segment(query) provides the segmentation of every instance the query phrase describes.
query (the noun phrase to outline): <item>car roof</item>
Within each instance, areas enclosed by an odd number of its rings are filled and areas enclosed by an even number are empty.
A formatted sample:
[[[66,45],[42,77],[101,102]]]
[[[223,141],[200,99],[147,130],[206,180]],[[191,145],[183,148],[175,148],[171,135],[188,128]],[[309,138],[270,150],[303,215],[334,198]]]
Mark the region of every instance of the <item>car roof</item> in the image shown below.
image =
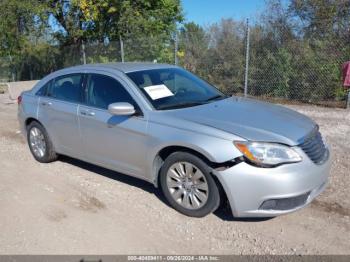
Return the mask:
[[[56,77],[64,74],[68,74],[79,71],[83,72],[86,70],[116,70],[120,72],[125,73],[140,71],[147,70],[167,68],[180,68],[174,65],[157,63],[145,62],[118,62],[116,63],[107,63],[79,65],[65,68],[56,71],[46,76],[40,81],[32,88],[32,92],[36,93],[38,89],[41,88],[42,84]]]
[[[87,69],[112,69],[120,71],[124,73],[126,73],[145,70],[155,69],[168,68],[173,68],[177,66],[166,64],[151,63],[143,62],[119,62],[117,63],[108,63],[94,64],[90,64],[75,66],[63,69],[65,70],[74,69],[82,70]]]

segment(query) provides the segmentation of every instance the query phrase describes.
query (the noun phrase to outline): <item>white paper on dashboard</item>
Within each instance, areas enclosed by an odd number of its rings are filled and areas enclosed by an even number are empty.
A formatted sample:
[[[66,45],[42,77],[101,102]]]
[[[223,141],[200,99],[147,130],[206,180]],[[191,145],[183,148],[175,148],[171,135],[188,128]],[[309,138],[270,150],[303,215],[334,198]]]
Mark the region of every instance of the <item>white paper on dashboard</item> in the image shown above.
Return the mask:
[[[144,89],[151,98],[152,100],[156,100],[162,98],[171,96],[175,95],[163,84],[159,85],[156,85],[144,87]]]

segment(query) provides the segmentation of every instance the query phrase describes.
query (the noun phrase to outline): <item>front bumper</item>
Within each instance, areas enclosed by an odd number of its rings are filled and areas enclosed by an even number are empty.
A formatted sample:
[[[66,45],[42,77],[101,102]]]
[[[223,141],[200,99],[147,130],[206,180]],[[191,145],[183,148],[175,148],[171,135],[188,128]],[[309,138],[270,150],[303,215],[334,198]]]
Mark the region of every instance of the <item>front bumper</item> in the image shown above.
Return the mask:
[[[234,217],[267,217],[276,216],[292,212],[302,208],[307,205],[324,190],[327,184],[331,161],[330,155],[322,165],[315,165],[300,148],[296,149],[303,159],[301,163],[287,164],[272,168],[262,168],[253,166],[244,162],[238,164],[223,171],[214,171],[226,192]]]

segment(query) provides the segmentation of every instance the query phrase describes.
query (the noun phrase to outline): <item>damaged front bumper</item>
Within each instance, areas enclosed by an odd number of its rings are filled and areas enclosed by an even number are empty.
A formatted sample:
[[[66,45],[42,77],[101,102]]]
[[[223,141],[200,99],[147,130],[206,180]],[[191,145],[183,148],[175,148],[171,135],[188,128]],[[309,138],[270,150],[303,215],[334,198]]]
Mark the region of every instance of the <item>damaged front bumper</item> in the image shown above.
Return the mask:
[[[231,209],[235,217],[271,217],[293,212],[306,206],[325,189],[327,182],[330,169],[331,161],[330,157],[321,165],[314,164],[303,151],[298,149],[298,153],[303,156],[303,161],[291,164],[287,164],[272,168],[264,168],[253,166],[245,162],[241,162],[223,171],[214,171],[214,173],[222,184],[230,204]]]

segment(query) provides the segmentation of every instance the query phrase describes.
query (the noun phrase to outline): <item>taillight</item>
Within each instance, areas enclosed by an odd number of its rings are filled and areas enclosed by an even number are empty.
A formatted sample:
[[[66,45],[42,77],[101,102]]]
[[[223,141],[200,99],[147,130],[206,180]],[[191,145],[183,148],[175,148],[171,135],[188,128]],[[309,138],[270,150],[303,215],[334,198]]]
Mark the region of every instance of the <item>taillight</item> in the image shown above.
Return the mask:
[[[18,105],[20,105],[22,101],[22,96],[18,96],[17,101]]]

